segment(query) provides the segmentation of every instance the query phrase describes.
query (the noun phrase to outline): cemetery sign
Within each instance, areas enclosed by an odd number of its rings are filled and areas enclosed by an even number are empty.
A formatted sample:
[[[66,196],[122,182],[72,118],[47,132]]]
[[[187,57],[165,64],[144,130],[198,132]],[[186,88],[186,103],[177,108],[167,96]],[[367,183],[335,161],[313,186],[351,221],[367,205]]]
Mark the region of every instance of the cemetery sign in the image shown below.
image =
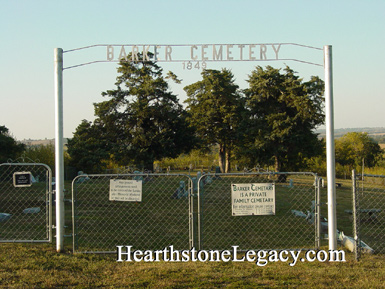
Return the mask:
[[[231,184],[232,198],[232,215],[235,216],[258,215],[275,215],[275,187],[274,183],[253,183],[247,184],[244,183],[240,184]]]
[[[143,61],[150,61],[151,58],[156,61],[164,62],[187,61],[185,60],[196,61],[239,61],[272,60],[278,60],[281,44],[202,44],[197,45],[124,45],[118,46],[116,50],[114,45],[107,45],[107,61],[118,61],[122,60],[131,61],[139,61],[139,54],[143,55]],[[130,59],[127,57],[131,53]]]
[[[110,181],[109,200],[112,201],[120,201],[137,202],[141,202],[142,200],[142,181],[140,180],[129,180],[115,179],[111,179]]]

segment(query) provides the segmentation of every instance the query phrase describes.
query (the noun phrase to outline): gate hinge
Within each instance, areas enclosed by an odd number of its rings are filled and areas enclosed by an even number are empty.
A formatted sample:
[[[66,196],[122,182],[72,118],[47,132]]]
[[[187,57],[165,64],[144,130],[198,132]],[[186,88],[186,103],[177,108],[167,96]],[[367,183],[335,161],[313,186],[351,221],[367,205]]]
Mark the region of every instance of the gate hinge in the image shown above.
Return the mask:
[[[74,236],[71,234],[67,235],[63,235],[63,237],[68,238]],[[55,238],[58,236],[54,235],[54,239]]]
[[[52,229],[56,229],[56,226],[54,225],[52,225]],[[64,225],[64,228],[68,228],[68,226]]]

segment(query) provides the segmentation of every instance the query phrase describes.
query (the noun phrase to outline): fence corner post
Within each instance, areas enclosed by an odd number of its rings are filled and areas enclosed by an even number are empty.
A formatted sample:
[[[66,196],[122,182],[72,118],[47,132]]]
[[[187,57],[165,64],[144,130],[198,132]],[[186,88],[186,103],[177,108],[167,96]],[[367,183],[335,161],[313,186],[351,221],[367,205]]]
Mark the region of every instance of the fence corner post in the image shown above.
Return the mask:
[[[57,252],[63,252],[64,247],[64,172],[63,127],[63,49],[59,48],[55,48],[54,51],[55,95],[55,176],[56,206],[56,248]]]
[[[332,46],[327,44],[324,48],[324,61],[325,83],[325,108],[326,130],[326,146],[327,168],[328,203],[328,226],[329,246],[329,250],[336,250],[337,244],[337,238],[336,234],[337,230],[336,203],[335,168],[335,157],[334,134],[334,122],[333,99],[333,88],[332,65]]]
[[[353,231],[355,243],[354,244],[354,248],[355,260],[359,262],[360,256],[360,243],[359,230],[359,226],[358,221],[359,219],[357,215],[358,211],[357,212],[358,202],[358,198],[356,182],[356,173],[354,169],[352,171],[352,206],[353,226]]]

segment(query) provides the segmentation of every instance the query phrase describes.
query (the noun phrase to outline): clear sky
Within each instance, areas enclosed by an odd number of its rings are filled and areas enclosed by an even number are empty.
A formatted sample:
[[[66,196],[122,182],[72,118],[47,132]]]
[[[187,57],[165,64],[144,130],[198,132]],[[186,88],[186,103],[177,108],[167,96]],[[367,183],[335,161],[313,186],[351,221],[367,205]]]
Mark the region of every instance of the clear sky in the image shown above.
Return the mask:
[[[335,128],[370,127],[385,127],[385,87],[384,83],[385,45],[385,0],[269,0],[218,0],[212,1],[154,0],[141,1],[133,0],[79,1],[33,0],[0,0],[0,89],[0,125],[5,125],[17,140],[53,138],[55,133],[54,64],[54,48],[59,47],[65,51],[94,44],[155,44],[160,45],[193,44],[240,44],[295,43],[321,48],[325,45],[333,45],[333,69]],[[99,63],[70,69],[64,70],[64,137],[71,137],[82,119],[93,120],[93,103],[102,101],[101,92],[115,88],[117,63]],[[307,81],[312,74],[324,78],[323,67],[289,61],[230,62],[208,62],[208,68],[218,69],[225,67],[233,71],[238,85],[245,89],[248,74],[258,65],[265,66],[269,65],[279,68],[288,65]],[[183,63],[161,63],[165,71],[171,70],[184,80],[180,86],[172,85],[172,90],[184,101],[183,87],[200,79],[200,69],[183,70]],[[89,61],[106,60],[106,47],[99,47],[64,54],[64,67]],[[298,59],[323,64],[323,51],[298,47],[282,46],[280,50],[281,57]]]

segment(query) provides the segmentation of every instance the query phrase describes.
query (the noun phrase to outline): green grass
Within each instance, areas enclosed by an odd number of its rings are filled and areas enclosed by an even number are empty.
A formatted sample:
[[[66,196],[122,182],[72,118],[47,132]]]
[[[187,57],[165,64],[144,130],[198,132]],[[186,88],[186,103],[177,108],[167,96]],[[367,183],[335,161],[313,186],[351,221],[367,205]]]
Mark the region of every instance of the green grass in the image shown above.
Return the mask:
[[[251,262],[163,262],[116,262],[115,256],[64,253],[60,254],[56,253],[52,245],[46,244],[0,244],[0,288],[225,288],[371,288],[385,288],[385,257],[381,255],[365,256],[361,262],[353,261],[353,254],[346,253],[347,262],[300,262],[292,267],[287,263],[280,262],[268,264],[264,267],[260,267]]]
[[[248,262],[143,262],[116,262],[116,255],[72,254],[72,238],[65,238],[66,253],[56,253],[54,244],[8,244],[0,243],[0,288],[224,288],[385,288],[385,255],[363,255],[360,262],[356,262],[352,253],[346,253],[347,262],[299,262],[292,268],[287,262],[270,263],[263,268]],[[88,208],[79,215],[83,223],[82,232],[89,234],[86,239],[80,240],[80,248],[90,249],[94,246],[103,249],[104,244],[97,243],[107,236],[113,237],[105,241],[110,247],[116,245],[134,245],[134,249],[153,249],[153,247],[181,244],[181,248],[188,242],[186,233],[181,234],[183,241],[175,241],[181,226],[172,226],[175,222],[184,226],[188,225],[188,214],[180,216],[188,208],[188,204],[182,200],[171,200],[170,195],[178,185],[180,178],[166,181],[154,180],[147,183],[152,186],[143,190],[145,203],[154,202],[149,208],[144,208],[137,204],[132,204],[108,201],[108,186],[98,184],[89,191],[83,191],[82,202],[85,207],[80,204],[79,209]],[[261,245],[266,240],[272,239],[274,232],[280,232],[279,240],[294,243],[301,239],[296,235],[299,228],[306,225],[304,231],[311,234],[312,225],[300,223],[303,219],[294,219],[294,224],[287,218],[293,218],[290,213],[291,209],[305,210],[310,207],[310,202],[313,198],[312,178],[307,177],[295,179],[294,188],[290,189],[285,183],[277,187],[277,216],[257,216],[237,217],[227,216],[229,200],[221,194],[221,182],[227,187],[231,183],[241,180],[228,178],[205,187],[203,205],[206,211],[203,221],[205,225],[204,238],[204,249],[213,249],[217,245],[229,250],[231,245],[245,245],[252,240],[254,245]],[[342,185],[337,191],[337,228],[352,236],[352,222],[344,210],[351,210],[351,180],[338,180]],[[368,192],[370,203],[366,206],[384,206],[383,193],[383,185],[373,183]],[[363,223],[362,231],[367,234],[364,241],[371,245],[376,239],[383,248],[383,237],[368,234],[371,228],[378,228],[378,232],[384,232],[384,227],[379,228],[377,223]],[[128,215],[132,218],[127,227],[122,232],[122,227],[108,222],[104,224],[100,213],[107,209],[112,213],[112,220],[124,220]],[[66,203],[66,233],[71,233],[71,206]],[[327,217],[326,188],[321,191],[322,215]],[[154,239],[146,238],[145,222],[153,226]],[[163,211],[162,206],[168,204],[173,210]],[[264,228],[258,236],[249,233]],[[279,248],[280,244],[269,244],[269,248]],[[68,182],[66,198],[71,198]],[[305,239],[307,243],[312,245],[312,239]],[[175,219],[175,213],[183,220]],[[303,187],[308,195],[304,198]],[[383,218],[384,210],[378,218]],[[264,221],[265,227],[259,226]],[[215,204],[221,205],[209,207]]]

